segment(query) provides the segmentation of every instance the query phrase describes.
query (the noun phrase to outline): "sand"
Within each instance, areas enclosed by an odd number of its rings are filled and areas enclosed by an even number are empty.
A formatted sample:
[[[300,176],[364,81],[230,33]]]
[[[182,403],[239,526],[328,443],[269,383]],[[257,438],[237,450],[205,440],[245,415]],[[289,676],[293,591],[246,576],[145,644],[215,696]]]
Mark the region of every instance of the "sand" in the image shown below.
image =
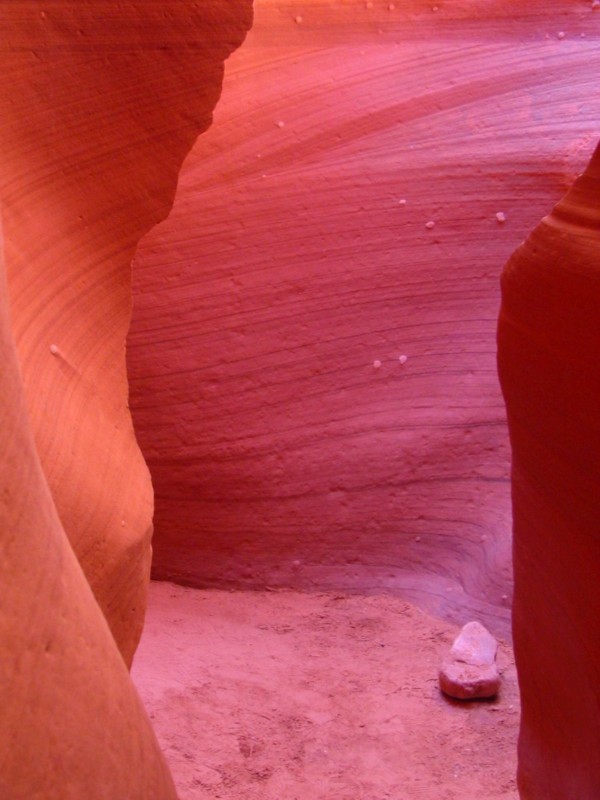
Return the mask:
[[[501,641],[498,659],[504,682],[497,700],[464,704],[443,698],[437,684],[437,667],[458,629],[429,616],[397,597],[288,592],[237,592],[196,590],[154,581],[151,586],[146,628],[132,673],[172,769],[182,799],[261,800],[510,800],[518,797],[515,780],[519,700],[512,649]]]

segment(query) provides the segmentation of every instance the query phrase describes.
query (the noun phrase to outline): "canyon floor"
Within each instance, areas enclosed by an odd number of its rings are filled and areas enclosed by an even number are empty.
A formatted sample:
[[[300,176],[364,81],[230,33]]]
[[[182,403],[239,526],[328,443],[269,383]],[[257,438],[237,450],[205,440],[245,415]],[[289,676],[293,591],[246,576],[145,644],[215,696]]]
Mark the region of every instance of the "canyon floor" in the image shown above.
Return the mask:
[[[498,656],[504,684],[497,700],[465,704],[442,697],[437,684],[437,667],[458,630],[396,597],[322,593],[206,591],[155,582],[151,585],[146,628],[132,672],[174,775],[182,800],[390,800],[511,800],[518,797],[515,782],[519,699],[513,653],[502,641]]]

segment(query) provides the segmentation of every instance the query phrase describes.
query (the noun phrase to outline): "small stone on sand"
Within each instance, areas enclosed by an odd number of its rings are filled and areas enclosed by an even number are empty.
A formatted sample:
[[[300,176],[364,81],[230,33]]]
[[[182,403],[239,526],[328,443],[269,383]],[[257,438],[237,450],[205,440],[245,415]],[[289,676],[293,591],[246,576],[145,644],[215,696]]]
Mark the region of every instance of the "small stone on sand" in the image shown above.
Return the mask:
[[[450,697],[463,700],[494,697],[499,691],[500,677],[496,663],[497,641],[485,627],[477,622],[470,622],[465,625],[454,642],[440,669],[439,682],[441,690]]]

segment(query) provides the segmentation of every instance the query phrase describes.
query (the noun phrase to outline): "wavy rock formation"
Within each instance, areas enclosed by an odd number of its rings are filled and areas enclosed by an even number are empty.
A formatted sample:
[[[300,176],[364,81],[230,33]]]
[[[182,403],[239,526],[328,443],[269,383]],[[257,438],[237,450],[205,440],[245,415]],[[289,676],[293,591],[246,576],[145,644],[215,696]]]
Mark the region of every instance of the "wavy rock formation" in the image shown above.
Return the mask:
[[[3,589],[0,610],[0,702],[3,710],[0,731],[0,794],[4,800],[72,800],[134,797],[143,800],[175,800],[176,794],[149,723],[109,629],[64,533],[33,441],[10,324],[3,265],[0,260],[0,429],[2,433],[2,481],[0,499],[0,583]]]
[[[37,449],[63,525],[124,657],[130,662],[141,632],[150,562],[153,501],[150,479],[134,437],[128,408],[124,345],[130,318],[130,263],[139,238],[169,212],[181,163],[198,134],[208,127],[221,87],[224,60],[241,41],[251,21],[251,0],[211,0],[200,5],[186,0],[164,3],[98,1],[90,4],[67,0],[50,4],[0,2],[2,89],[0,102],[1,184],[11,314],[26,398]]]
[[[514,555],[515,587],[513,627],[522,703],[522,715],[519,751],[519,785],[523,800],[593,800],[600,796],[600,725],[599,706],[600,646],[600,554],[598,531],[600,516],[600,314],[600,146],[583,176],[508,261],[502,277],[503,300],[499,326],[499,369],[507,405],[513,455]]]
[[[258,2],[254,27],[243,48],[228,61],[224,94],[212,129],[199,140],[184,167],[173,214],[142,242],[134,267],[134,310],[129,359],[135,425],[156,489],[155,575],[198,585],[336,587],[394,590],[458,621],[481,618],[497,633],[507,633],[510,603],[510,502],[505,415],[496,377],[495,338],[500,267],[548,207],[561,196],[588,158],[600,105],[594,83],[600,60],[597,44],[600,15],[584,2],[405,2]]]
[[[251,0],[209,0],[205,2],[109,2],[105,1],[0,2],[2,89],[0,96],[0,195],[5,233],[6,272],[0,263],[0,428],[3,437],[0,479],[0,706],[0,794],[4,800],[125,800],[175,800],[175,789],[127,671],[141,631],[149,569],[152,497],[149,475],[135,441],[127,404],[124,346],[130,312],[130,261],[139,238],[168,213],[182,160],[198,134],[207,127],[220,92],[224,59],[242,40],[251,20]]]

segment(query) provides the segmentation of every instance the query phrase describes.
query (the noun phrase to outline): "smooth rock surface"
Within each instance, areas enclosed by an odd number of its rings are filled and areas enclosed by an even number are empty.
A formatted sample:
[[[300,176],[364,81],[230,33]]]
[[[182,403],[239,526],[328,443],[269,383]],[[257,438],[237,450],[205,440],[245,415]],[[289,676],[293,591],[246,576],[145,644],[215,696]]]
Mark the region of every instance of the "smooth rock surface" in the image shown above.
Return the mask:
[[[177,800],[172,780],[122,658],[63,529],[36,450],[27,412],[10,322],[2,257],[0,250],[0,425],[2,436],[2,471],[0,475],[0,682],[0,797],[4,800],[134,800]]]
[[[200,131],[207,127],[220,91],[224,58],[240,43],[251,21],[251,2],[243,0],[144,2],[0,0],[0,205],[6,233],[0,257],[0,797],[5,800],[176,800],[173,782],[127,670],[141,632],[151,556],[152,494],[149,475],[135,439],[127,404],[124,346],[130,311],[130,262],[139,237],[168,213],[182,159]]]
[[[507,404],[513,458],[514,554],[515,587],[513,630],[522,699],[522,720],[519,744],[519,785],[523,800],[596,800],[600,795],[600,663],[600,413],[600,146],[584,174],[507,262],[502,279],[502,305],[498,336],[500,377]]]
[[[125,346],[131,308],[131,260],[140,237],[169,212],[182,161],[200,132],[207,128],[221,89],[224,59],[241,42],[251,20],[251,0],[206,0],[201,5],[187,0],[170,0],[166,3],[59,0],[46,4],[31,0],[0,0],[0,63],[3,85],[0,95],[0,189],[12,323],[28,411],[40,459],[62,523],[126,661],[130,663],[141,632],[150,567],[153,499],[150,477],[134,436],[128,405]]]
[[[459,661],[445,661],[442,666],[439,673],[439,685],[443,692],[450,697],[461,700],[488,699],[497,696],[500,686],[500,675],[496,665],[484,666],[472,666]]]

